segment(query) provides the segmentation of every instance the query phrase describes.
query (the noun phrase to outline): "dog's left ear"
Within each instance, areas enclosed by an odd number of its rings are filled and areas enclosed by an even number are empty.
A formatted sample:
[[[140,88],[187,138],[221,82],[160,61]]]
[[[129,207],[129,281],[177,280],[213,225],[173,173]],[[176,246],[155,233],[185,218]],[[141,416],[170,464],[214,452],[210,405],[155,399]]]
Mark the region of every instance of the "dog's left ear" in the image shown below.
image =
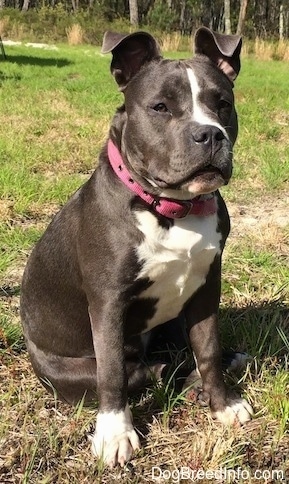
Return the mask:
[[[139,70],[144,63],[156,58],[160,58],[160,52],[156,40],[149,34],[145,32],[138,32],[125,35],[107,31],[104,35],[102,49],[102,53],[107,53],[112,52],[113,57],[111,64],[111,71],[115,78],[121,90],[124,90],[130,80]]]
[[[226,75],[233,82],[237,76],[240,70],[240,55],[242,43],[241,37],[237,35],[227,35],[216,33],[205,27],[201,27],[195,34],[195,53],[205,55],[211,59]]]

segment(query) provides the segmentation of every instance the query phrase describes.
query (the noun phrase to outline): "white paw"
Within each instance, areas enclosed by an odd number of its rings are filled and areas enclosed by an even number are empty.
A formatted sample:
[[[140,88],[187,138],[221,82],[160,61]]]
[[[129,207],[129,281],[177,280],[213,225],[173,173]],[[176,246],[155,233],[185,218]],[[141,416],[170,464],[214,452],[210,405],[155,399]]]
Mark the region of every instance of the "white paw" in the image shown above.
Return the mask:
[[[234,353],[234,358],[231,360],[229,365],[227,369],[230,371],[234,372],[242,370],[246,368],[248,362],[252,361],[252,356],[246,353]]]
[[[241,425],[247,422],[252,419],[251,418],[253,414],[253,410],[250,404],[244,399],[239,398],[229,401],[229,405],[224,408],[224,410],[215,412],[213,416],[225,425],[231,425],[238,421]]]
[[[138,436],[133,427],[130,410],[128,405],[126,405],[125,411],[116,412],[98,413],[96,423],[96,428],[94,434],[90,437],[92,448],[92,453],[99,458],[102,458],[105,464],[111,467],[119,463],[122,467],[131,457],[133,452],[141,447]]]

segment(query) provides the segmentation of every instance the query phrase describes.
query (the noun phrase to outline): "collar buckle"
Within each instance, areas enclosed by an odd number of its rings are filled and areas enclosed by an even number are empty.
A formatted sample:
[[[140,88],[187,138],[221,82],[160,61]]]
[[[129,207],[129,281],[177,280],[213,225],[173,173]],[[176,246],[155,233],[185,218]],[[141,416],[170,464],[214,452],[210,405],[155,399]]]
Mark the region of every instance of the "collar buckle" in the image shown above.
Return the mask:
[[[178,214],[177,218],[182,219],[186,218],[190,213],[193,205],[193,202],[189,201],[181,201],[180,204],[183,208],[183,210],[184,210],[182,214],[178,213]]]

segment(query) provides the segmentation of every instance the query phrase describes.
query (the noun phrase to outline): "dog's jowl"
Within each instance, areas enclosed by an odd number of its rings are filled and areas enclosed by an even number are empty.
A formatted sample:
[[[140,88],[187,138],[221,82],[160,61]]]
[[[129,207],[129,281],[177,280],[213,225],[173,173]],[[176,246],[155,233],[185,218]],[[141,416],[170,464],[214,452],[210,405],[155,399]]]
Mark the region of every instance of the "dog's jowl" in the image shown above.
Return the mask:
[[[34,249],[28,261],[22,284],[21,313],[27,346],[35,372],[48,391],[54,389],[62,400],[75,404],[84,397],[86,404],[97,399],[99,406],[95,432],[91,438],[93,452],[109,465],[124,464],[139,446],[139,438],[134,428],[127,398],[128,393],[163,375],[167,369],[167,361],[149,360],[150,349],[156,337],[161,341],[181,341],[182,332],[177,320],[174,327],[166,322],[181,315],[186,323],[186,332],[195,356],[202,385],[199,397],[210,405],[213,415],[225,424],[248,421],[253,410],[245,400],[230,394],[223,382],[217,317],[221,282],[221,256],[229,230],[229,219],[225,204],[218,189],[229,182],[232,172],[232,148],[237,135],[237,118],[234,106],[233,83],[240,70],[240,37],[217,34],[204,27],[195,34],[195,56],[188,60],[167,60],[162,58],[154,37],[142,32],[126,35],[107,32],[103,44],[103,53],[112,52],[111,72],[124,96],[124,104],[116,112],[96,170],[88,181],[72,197],[55,217]]]

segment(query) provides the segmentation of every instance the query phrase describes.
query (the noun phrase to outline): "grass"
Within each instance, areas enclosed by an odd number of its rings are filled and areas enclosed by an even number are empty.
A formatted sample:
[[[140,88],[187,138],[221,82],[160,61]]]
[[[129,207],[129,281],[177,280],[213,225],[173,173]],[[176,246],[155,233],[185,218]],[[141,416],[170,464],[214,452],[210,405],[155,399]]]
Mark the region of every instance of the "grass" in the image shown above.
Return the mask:
[[[95,419],[95,409],[84,409],[81,404],[75,410],[48,395],[33,375],[22,338],[18,313],[21,276],[28,254],[53,215],[69,196],[91,174],[97,162],[97,155],[105,138],[109,121],[121,98],[109,73],[109,58],[100,55],[99,48],[59,45],[56,51],[35,50],[20,46],[7,48],[8,60],[0,63],[0,483],[81,483],[103,482],[109,484],[119,479],[122,483],[152,482],[152,466],[160,468],[162,472],[188,466],[190,470],[243,469],[249,473],[250,479],[235,478],[235,482],[278,482],[278,479],[258,481],[253,477],[256,470],[288,470],[288,434],[289,406],[288,340],[288,216],[289,153],[289,124],[288,64],[276,61],[259,61],[245,57],[235,91],[241,131],[235,148],[235,174],[231,184],[223,190],[232,217],[232,233],[224,257],[223,297],[220,311],[223,345],[227,349],[247,351],[253,358],[242,375],[225,373],[230,386],[241,390],[253,405],[257,416],[245,427],[228,429],[213,421],[207,409],[199,409],[193,402],[175,393],[169,385],[146,390],[140,398],[131,401],[135,424],[141,434],[143,448],[125,469],[106,470],[92,457],[86,435],[91,429]],[[234,482],[232,475],[219,482]]]

